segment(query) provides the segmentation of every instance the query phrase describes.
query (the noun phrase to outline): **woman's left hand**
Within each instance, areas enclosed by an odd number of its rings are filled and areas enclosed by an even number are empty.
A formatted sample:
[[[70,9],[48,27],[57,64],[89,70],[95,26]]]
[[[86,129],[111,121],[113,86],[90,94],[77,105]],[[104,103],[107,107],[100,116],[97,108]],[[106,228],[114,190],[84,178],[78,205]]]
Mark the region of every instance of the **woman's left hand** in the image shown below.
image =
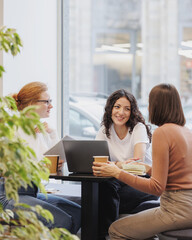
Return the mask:
[[[142,158],[131,158],[123,162],[125,164],[133,163],[133,164],[139,161],[143,162]]]
[[[64,161],[63,159],[59,159],[58,167],[58,171],[62,171],[62,169]]]
[[[51,132],[52,134],[53,129],[49,127],[48,123],[47,122],[43,122],[44,127],[46,132],[50,134]]]
[[[53,132],[53,129],[49,127],[48,123],[46,122],[44,122],[42,123],[46,132],[50,134],[51,133]],[[42,133],[42,132],[37,126],[35,129],[36,134],[37,133]]]
[[[110,162],[107,163],[93,162],[93,168],[92,166],[93,172],[93,174],[96,176],[100,176],[113,177],[118,178],[121,171],[121,169],[117,167],[114,163]]]

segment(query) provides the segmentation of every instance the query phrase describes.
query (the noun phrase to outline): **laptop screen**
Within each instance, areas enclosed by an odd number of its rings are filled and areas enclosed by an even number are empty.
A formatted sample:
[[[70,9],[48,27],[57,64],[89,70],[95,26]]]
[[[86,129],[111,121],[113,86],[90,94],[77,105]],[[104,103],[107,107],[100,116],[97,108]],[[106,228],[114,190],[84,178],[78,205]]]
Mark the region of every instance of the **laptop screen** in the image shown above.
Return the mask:
[[[64,142],[63,140],[64,149],[69,172],[78,173],[92,173],[93,157],[94,156],[109,156],[109,152],[108,145],[107,141],[101,140],[65,140]]]

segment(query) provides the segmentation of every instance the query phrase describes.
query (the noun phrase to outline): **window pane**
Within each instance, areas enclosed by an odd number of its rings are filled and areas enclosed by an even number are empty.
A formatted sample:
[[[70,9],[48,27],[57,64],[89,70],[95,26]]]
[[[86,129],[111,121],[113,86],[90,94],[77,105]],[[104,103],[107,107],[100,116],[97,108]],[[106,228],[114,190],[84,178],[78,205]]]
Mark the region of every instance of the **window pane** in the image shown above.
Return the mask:
[[[87,0],[81,1],[69,0],[69,76],[70,94],[78,98],[79,105],[83,102],[82,95],[88,96],[93,105],[97,105],[94,94],[104,94],[102,106],[104,107],[106,99],[104,96],[107,96],[117,89],[123,88],[133,93],[138,101],[141,110],[147,120],[148,116],[147,105],[149,92],[154,85],[164,82],[172,83],[176,86],[180,93],[184,105],[191,105],[184,108],[186,115],[192,115],[189,109],[192,109],[192,60],[192,46],[191,42],[192,36],[192,19],[191,14],[192,6],[192,2],[188,0],[164,1],[155,1],[151,0],[147,1],[133,0]],[[93,106],[93,112],[97,112]],[[192,120],[187,117],[188,122]],[[94,115],[90,111],[89,115]]]
[[[140,98],[141,76],[141,55],[138,54],[141,49],[141,38],[140,17],[141,5],[140,1],[118,0],[120,1],[87,0],[81,1],[69,0],[69,84],[70,96],[75,99],[76,104],[79,110],[83,108],[87,112],[86,117],[89,121],[82,121],[78,115],[75,119],[79,121],[85,126],[81,126],[83,132],[83,128],[87,128],[91,131],[90,135],[94,136],[92,125],[96,131],[99,129],[107,97],[114,91],[118,89],[123,88],[133,92]],[[72,111],[70,111],[70,121],[74,116]],[[72,132],[71,123],[69,123],[71,131]]]
[[[141,45],[141,38],[140,25],[139,23],[141,6],[140,1],[130,1],[126,0],[112,1],[105,1],[101,0],[93,1],[90,0],[80,1],[69,0],[70,4],[69,13],[69,24],[70,28],[69,43],[69,57],[70,61],[69,70],[70,68],[69,75],[70,91],[74,93],[81,92],[95,92],[109,94],[118,89],[123,88],[134,91],[139,95],[141,69],[140,67],[140,58],[136,57],[137,49],[137,43]]]

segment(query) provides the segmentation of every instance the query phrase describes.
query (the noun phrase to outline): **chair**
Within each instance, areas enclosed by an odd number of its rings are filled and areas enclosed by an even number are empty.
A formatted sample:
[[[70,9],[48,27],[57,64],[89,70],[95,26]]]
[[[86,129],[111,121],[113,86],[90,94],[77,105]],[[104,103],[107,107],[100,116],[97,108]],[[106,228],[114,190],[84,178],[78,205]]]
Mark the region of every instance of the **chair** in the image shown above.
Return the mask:
[[[138,206],[130,212],[130,214],[134,214],[142,211],[145,210],[157,207],[161,206],[160,205],[160,198],[157,200],[151,200],[143,202]]]
[[[163,233],[159,234],[163,236],[163,239],[174,240],[191,240],[192,238],[192,228],[189,229],[177,230],[176,230],[161,232]]]
[[[157,200],[151,200],[143,202],[130,212],[128,213],[121,213],[119,217],[120,218],[125,217],[131,214],[133,214],[149,209],[157,207],[161,206],[160,205],[160,198]]]

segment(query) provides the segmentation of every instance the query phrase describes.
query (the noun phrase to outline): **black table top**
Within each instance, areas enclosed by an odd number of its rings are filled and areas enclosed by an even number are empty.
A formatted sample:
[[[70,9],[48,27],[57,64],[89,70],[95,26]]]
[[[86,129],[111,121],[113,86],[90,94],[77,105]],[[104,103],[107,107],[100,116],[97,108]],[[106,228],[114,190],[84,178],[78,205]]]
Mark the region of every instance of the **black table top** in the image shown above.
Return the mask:
[[[61,173],[56,174],[58,175],[50,175],[49,178],[61,180],[76,181],[88,181],[97,182],[101,182],[105,181],[109,179],[112,179],[112,177],[101,177],[95,176],[91,174],[72,174],[64,175]]]

